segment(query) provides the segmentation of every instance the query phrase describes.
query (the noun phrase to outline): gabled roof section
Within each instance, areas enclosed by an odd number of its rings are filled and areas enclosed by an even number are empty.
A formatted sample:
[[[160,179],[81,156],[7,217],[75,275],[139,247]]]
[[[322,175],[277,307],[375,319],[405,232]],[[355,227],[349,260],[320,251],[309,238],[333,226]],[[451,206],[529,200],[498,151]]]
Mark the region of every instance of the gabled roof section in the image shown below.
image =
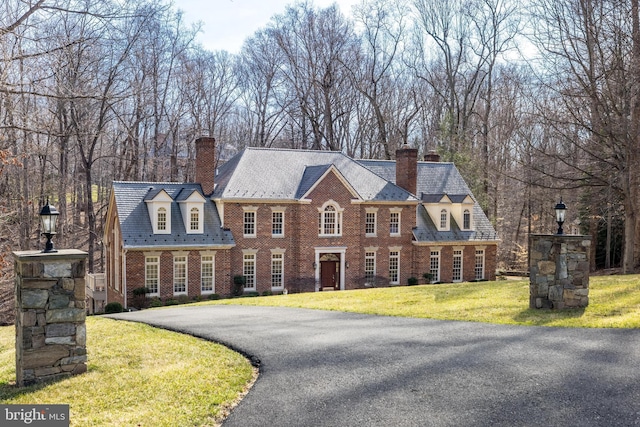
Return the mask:
[[[221,222],[215,204],[211,201],[205,199],[199,184],[189,183],[159,183],[137,182],[114,182],[112,187],[114,203],[116,207],[125,249],[164,247],[200,247],[231,246],[236,245],[230,232],[221,228]],[[151,195],[151,200],[163,191],[172,199],[171,212],[172,234],[153,234],[153,230],[145,202]],[[187,198],[196,197],[194,191],[204,200],[203,225],[203,234],[187,234],[177,200],[181,198],[183,191]]]
[[[189,202],[205,202],[206,198],[195,188],[183,188],[178,194],[175,200],[180,203]]]
[[[454,203],[465,203],[470,201],[473,205],[473,214],[474,231],[462,231],[452,217],[450,231],[439,231],[422,204],[418,206],[417,217],[417,225],[414,231],[414,237],[419,242],[469,241],[473,240],[494,241],[499,240],[494,228],[473,196],[471,191],[461,175],[453,163],[437,162],[418,162],[417,169],[417,192],[420,196],[421,201],[425,203],[438,203],[446,196]],[[396,175],[395,169],[396,165],[394,161],[375,160],[359,160],[360,163],[382,177],[395,183]]]
[[[170,202],[174,199],[162,188],[158,188],[150,187],[147,193],[144,198],[145,203],[146,202],[158,201],[163,202]]]
[[[290,200],[299,200],[333,166],[355,193],[364,201],[382,201],[417,202],[416,198],[410,193],[383,178],[341,152],[300,150],[254,148],[250,147],[243,150],[218,169],[218,174],[215,179],[216,188],[212,197],[223,199]]]
[[[302,179],[301,185],[296,198],[301,199],[305,199],[310,192],[332,171],[344,185],[354,198],[361,200],[360,196],[350,184],[339,170],[333,165],[308,166],[306,169]],[[317,176],[320,171],[321,175]]]

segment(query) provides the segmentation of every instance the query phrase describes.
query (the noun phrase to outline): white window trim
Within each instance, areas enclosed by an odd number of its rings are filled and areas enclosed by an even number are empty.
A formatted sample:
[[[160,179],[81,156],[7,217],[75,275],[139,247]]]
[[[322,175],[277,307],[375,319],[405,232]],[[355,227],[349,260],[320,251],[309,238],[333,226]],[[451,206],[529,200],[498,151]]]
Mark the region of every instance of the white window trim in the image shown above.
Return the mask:
[[[442,256],[442,247],[431,247],[429,254],[429,272],[433,275],[432,264],[432,259],[435,257],[437,260],[437,269],[435,277],[432,277],[432,282],[436,283],[440,282],[441,278]],[[433,254],[436,253],[436,255]]]
[[[469,231],[474,229],[473,224],[473,218],[472,209],[468,208],[464,208],[463,210],[462,217],[462,226],[461,228],[466,231]],[[464,220],[465,216],[465,212],[469,212],[469,227],[465,227]]]
[[[274,255],[280,255],[281,267],[281,286],[273,286],[273,280],[271,280],[271,290],[283,290],[285,281],[285,249],[276,248],[278,249],[271,249],[271,277],[273,277],[273,267]]]
[[[272,223],[271,227],[272,231],[272,238],[284,238],[285,236],[285,217],[286,207],[273,207],[271,208],[272,212]],[[282,223],[281,225],[282,229],[282,233],[280,234],[274,234],[273,231],[273,215],[277,213],[281,213],[282,215]]]
[[[372,275],[371,275],[374,279],[377,274],[377,249],[379,248],[365,248],[364,253],[365,257],[364,258],[364,264],[365,280],[367,277],[367,260],[372,258],[373,262],[373,270]],[[368,253],[372,253],[374,257],[367,257]]]
[[[161,275],[160,268],[160,257],[161,259],[160,253],[144,253],[145,261],[145,265],[144,269],[145,279],[145,287],[147,287],[148,280],[147,273],[147,265],[157,265],[157,288],[156,292],[151,292],[147,294],[148,296],[155,297],[160,295],[160,279]],[[148,258],[155,258],[157,261],[150,262]]]
[[[200,253],[201,259],[201,265],[200,272],[201,282],[200,291],[202,295],[215,294],[215,284],[216,274],[215,270],[216,256],[215,258],[216,253],[211,251],[204,251]],[[202,259],[205,257],[210,257],[213,259],[210,261],[205,261],[212,264],[212,290],[203,290],[202,283],[202,274],[203,270],[202,267],[206,262]]]
[[[486,246],[477,246],[476,248],[475,246],[474,267],[474,280],[485,280],[486,276]],[[479,255],[477,253],[481,251],[482,253],[482,268],[481,277],[478,277],[477,271],[477,267],[478,263],[477,260]]]
[[[389,219],[390,235],[392,237],[397,237],[401,236],[401,229],[402,217],[401,212],[402,214],[402,208],[390,208],[390,221]],[[391,232],[391,215],[395,213],[399,214],[398,215],[398,231],[395,233]]]
[[[368,207],[369,208],[365,208],[365,237],[377,237],[377,232],[378,224],[377,226],[378,214],[378,208],[374,208]],[[373,233],[368,233],[366,232],[367,226],[367,215],[369,214],[373,214]]]
[[[453,250],[452,257],[452,282],[455,283],[459,283],[463,281],[464,281],[464,247],[453,247],[452,250]],[[455,259],[456,257],[455,252],[458,251],[460,252],[459,258],[460,256],[460,277],[457,281],[454,277]]]
[[[258,208],[255,206],[243,206],[243,219],[242,224],[243,230],[242,228],[244,238],[257,238],[257,212]],[[245,234],[245,213],[253,213],[253,234]]]
[[[184,295],[188,295],[188,252],[173,252],[173,281],[172,279],[173,295],[175,296]],[[184,262],[181,261],[180,264],[184,264],[184,285],[185,291],[176,291],[176,272],[177,258],[184,258]]]
[[[245,273],[245,256],[252,256],[253,266],[253,287],[244,287],[244,292],[250,291],[248,292],[256,291],[257,287],[257,255],[258,249],[245,249],[241,251],[243,252],[242,262],[242,270],[243,276],[248,277]]]
[[[333,200],[329,200],[322,205],[322,206],[318,208],[318,211],[321,216],[322,220],[319,225],[318,236],[321,237],[342,237],[343,227],[342,221],[344,208],[341,208],[339,204]],[[338,233],[330,234],[324,234],[325,226],[325,209],[329,206],[333,206],[335,210],[336,216],[336,221],[335,226],[339,231]]]
[[[401,273],[401,257],[402,251],[401,253],[402,247],[400,246],[396,246],[398,247],[389,247],[389,276],[390,284],[398,284],[400,283]],[[397,252],[397,279],[398,280],[392,281],[390,276],[391,258],[391,253],[393,252]]]
[[[450,221],[451,213],[449,209],[443,208],[439,210],[438,227],[439,231],[449,231],[450,227]],[[446,216],[445,225],[443,228],[442,223],[442,216],[443,212]]]

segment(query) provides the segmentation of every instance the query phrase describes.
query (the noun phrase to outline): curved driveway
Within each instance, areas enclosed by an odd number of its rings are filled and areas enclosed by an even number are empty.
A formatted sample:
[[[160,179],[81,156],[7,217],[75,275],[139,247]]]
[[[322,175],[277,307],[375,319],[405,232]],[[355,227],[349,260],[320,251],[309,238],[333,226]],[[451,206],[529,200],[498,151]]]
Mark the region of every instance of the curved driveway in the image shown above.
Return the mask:
[[[199,306],[140,311],[109,316],[120,319],[138,321],[219,342],[260,361],[260,376],[251,390],[222,425],[226,427],[306,426],[640,426],[640,330],[570,329],[510,326],[388,317],[288,308],[229,306]]]

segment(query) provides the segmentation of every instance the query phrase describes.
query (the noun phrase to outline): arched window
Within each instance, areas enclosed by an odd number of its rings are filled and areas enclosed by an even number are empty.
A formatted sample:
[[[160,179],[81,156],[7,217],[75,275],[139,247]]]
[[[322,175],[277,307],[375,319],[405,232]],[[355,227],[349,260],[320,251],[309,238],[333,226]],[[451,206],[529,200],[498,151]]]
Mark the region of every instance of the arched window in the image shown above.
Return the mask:
[[[471,229],[471,214],[469,210],[467,209],[465,209],[463,215],[463,229],[467,230]]]
[[[167,210],[163,207],[162,207],[157,210],[157,230],[166,230],[167,228]]]
[[[448,229],[448,213],[446,209],[442,209],[441,211],[440,222],[440,229]]]
[[[197,207],[193,207],[190,212],[190,230],[195,231],[199,230],[199,210]]]
[[[332,204],[327,204],[319,210],[319,235],[330,236],[337,236],[341,235],[342,210]]]

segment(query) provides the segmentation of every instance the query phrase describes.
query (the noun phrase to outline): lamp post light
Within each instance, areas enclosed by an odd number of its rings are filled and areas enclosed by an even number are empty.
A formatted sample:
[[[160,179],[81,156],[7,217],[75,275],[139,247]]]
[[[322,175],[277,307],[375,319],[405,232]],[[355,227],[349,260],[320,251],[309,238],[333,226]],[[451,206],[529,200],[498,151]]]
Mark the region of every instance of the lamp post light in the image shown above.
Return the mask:
[[[557,234],[560,235],[564,234],[562,226],[565,221],[566,207],[567,206],[563,203],[562,198],[562,196],[559,203],[555,205],[556,221],[558,224],[558,229]]]
[[[42,233],[47,239],[43,253],[53,253],[58,251],[54,249],[54,247],[52,240],[52,236],[56,235],[56,229],[57,221],[59,213],[55,207],[49,204],[49,200],[47,200],[47,204],[44,206],[40,212],[40,216],[42,225],[43,232]]]

